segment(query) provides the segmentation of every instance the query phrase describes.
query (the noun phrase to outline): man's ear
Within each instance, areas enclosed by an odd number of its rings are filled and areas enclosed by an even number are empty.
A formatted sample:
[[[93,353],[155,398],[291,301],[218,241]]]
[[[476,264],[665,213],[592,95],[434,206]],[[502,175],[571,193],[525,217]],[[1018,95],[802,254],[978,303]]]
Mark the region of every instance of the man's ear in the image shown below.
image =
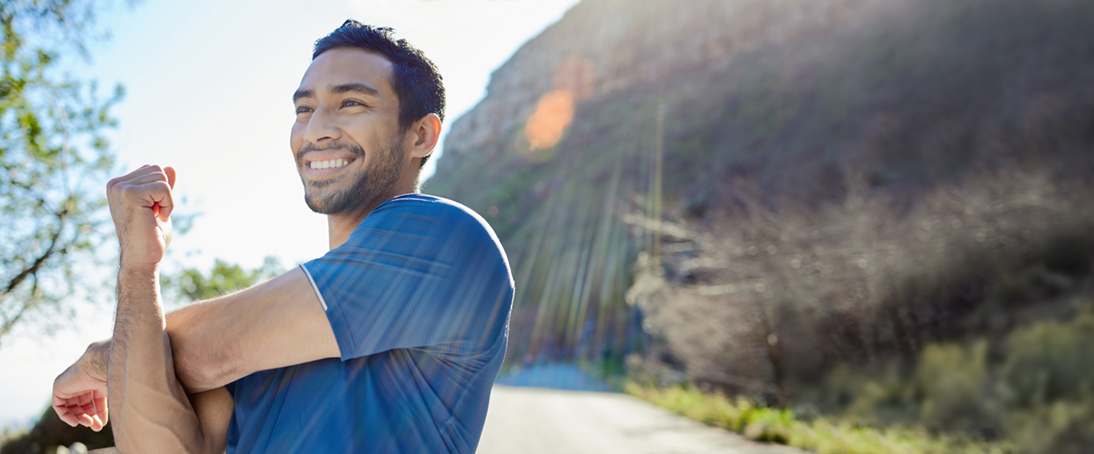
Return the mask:
[[[441,128],[441,122],[439,116],[434,113],[429,113],[421,118],[411,127],[408,137],[411,141],[410,147],[410,158],[423,158],[429,155],[437,145]]]

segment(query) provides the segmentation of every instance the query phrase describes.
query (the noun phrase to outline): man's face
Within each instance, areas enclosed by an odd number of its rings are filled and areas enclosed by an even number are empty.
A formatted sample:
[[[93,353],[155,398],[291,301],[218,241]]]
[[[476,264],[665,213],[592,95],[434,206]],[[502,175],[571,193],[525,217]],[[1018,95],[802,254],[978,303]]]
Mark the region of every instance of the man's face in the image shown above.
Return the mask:
[[[305,190],[305,201],[313,211],[326,214],[338,214],[368,206],[396,195],[396,184],[403,170],[406,159],[398,123],[399,101],[391,85],[392,65],[384,56],[356,48],[335,48],[325,52],[313,60],[294,95],[296,120],[292,128],[290,143]]]

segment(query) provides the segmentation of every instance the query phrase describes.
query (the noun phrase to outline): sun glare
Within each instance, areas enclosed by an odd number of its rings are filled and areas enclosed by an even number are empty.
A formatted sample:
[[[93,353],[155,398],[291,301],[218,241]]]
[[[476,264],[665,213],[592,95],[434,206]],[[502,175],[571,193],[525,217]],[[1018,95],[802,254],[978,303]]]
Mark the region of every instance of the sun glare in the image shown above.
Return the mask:
[[[563,137],[567,129],[573,121],[575,104],[591,96],[596,88],[597,80],[596,73],[587,60],[571,58],[565,60],[556,67],[554,78],[555,89],[543,95],[537,103],[534,111],[525,124],[524,134],[528,144],[528,151],[549,150],[556,146]]]
[[[554,90],[543,95],[537,103],[535,111],[529,118],[525,126],[525,136],[529,144],[529,151],[553,148],[560,140],[573,118],[574,110],[574,99],[568,90]]]

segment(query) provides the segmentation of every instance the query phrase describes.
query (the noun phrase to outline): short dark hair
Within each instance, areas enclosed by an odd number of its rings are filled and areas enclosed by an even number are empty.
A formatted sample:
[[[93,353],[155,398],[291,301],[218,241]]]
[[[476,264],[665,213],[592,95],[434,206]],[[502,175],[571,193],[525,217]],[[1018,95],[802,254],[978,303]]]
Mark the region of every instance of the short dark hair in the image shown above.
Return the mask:
[[[343,47],[355,47],[381,54],[393,64],[392,85],[400,104],[398,120],[401,132],[405,132],[415,122],[430,113],[435,113],[443,122],[445,103],[445,93],[442,78],[436,67],[422,52],[403,39],[394,39],[394,28],[362,24],[350,18],[328,35],[316,41],[313,53],[313,60],[327,50]],[[430,157],[426,155],[421,162],[422,167]]]

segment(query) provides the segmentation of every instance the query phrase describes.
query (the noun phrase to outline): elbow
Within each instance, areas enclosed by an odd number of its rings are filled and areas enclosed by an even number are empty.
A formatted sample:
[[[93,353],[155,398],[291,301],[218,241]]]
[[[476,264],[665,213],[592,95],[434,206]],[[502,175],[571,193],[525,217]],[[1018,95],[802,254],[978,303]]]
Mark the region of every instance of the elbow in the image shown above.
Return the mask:
[[[226,362],[219,355],[193,348],[187,348],[186,343],[182,342],[178,343],[172,342],[172,349],[175,372],[179,381],[186,389],[188,393],[196,393],[214,389],[227,384],[224,379],[228,374],[227,368],[222,365]]]

